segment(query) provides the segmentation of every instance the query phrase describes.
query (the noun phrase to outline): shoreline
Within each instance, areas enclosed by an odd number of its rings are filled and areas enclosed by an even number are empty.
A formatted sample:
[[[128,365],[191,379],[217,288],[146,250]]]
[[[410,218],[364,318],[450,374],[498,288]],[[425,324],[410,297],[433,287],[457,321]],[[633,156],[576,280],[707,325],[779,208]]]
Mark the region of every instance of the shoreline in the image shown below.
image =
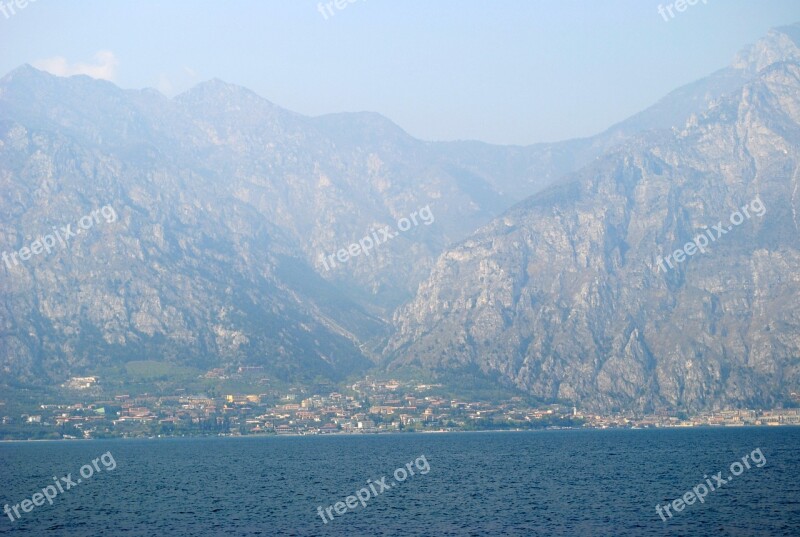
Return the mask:
[[[799,428],[800,425],[780,425],[776,426],[758,425],[735,426],[706,426],[684,427],[656,427],[640,428],[618,427],[597,428],[593,427],[577,428],[507,429],[465,430],[448,430],[401,432],[362,433],[308,434],[287,434],[239,435],[227,435],[153,436],[101,438],[44,439],[0,440],[0,444],[23,443],[69,442],[79,442],[133,440],[208,439],[259,439],[321,437],[368,437],[403,436],[423,434],[476,434],[499,433],[539,433],[592,431],[599,432],[624,431],[649,431],[694,430],[699,431],[722,430],[762,429],[769,430],[787,428]]]

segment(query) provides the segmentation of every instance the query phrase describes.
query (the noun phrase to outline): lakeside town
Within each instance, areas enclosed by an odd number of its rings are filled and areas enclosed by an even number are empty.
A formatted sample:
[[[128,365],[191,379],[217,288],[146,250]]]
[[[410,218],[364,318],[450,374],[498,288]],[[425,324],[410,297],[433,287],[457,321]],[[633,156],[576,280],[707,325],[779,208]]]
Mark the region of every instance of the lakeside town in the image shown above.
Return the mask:
[[[189,394],[179,388],[174,395],[123,394],[104,396],[97,390],[99,377],[74,377],[61,387],[83,395],[84,402],[40,405],[36,412],[3,416],[6,402],[0,401],[0,440],[79,439],[129,437],[355,434],[584,428],[655,428],[721,426],[800,426],[800,408],[766,409],[736,409],[700,413],[692,417],[679,412],[661,411],[653,414],[621,413],[602,415],[585,412],[575,407],[560,404],[532,405],[520,397],[490,402],[451,398],[433,394],[441,385],[382,380],[364,379],[342,389],[317,390],[301,387],[252,393],[230,393],[213,396]],[[792,401],[798,401],[798,395],[792,393]],[[98,392],[97,399],[91,397],[92,392]]]

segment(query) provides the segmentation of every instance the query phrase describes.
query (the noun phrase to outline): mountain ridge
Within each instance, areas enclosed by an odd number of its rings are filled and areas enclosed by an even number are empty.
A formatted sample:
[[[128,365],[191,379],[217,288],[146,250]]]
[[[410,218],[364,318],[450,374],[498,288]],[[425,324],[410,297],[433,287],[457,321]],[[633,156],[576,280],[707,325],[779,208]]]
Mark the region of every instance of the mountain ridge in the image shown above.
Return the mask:
[[[698,106],[722,100],[739,79],[702,83],[672,96],[656,110],[590,138],[529,146],[499,146],[471,141],[428,142],[415,139],[384,116],[367,112],[308,117],[288,111],[247,89],[218,80],[204,82],[171,100],[151,90],[127,90],[83,76],[59,78],[24,65],[0,79],[0,242],[6,250],[20,250],[37,235],[110,203],[120,213],[114,229],[87,233],[68,248],[17,266],[2,265],[0,323],[3,334],[0,367],[12,381],[44,384],[120,361],[149,358],[204,366],[264,365],[268,372],[284,380],[324,377],[339,380],[374,367],[401,346],[393,324],[398,307],[412,299],[438,269],[434,265],[498,219],[542,191],[536,202],[545,208],[581,191],[570,181],[582,167],[657,141],[699,121]],[[407,230],[392,241],[326,271],[319,259],[428,206],[436,222]],[[756,63],[770,57],[795,58],[793,46],[778,32],[745,57]]]
[[[759,70],[759,77],[700,116],[690,118],[685,127],[654,145],[652,134],[608,155],[539,194],[534,195],[440,256],[430,278],[421,285],[416,299],[395,313],[396,332],[384,353],[391,369],[413,365],[445,375],[447,370],[477,365],[484,374],[500,375],[507,384],[544,399],[568,400],[596,410],[714,409],[751,404],[768,406],[788,400],[800,380],[800,313],[797,309],[800,283],[788,268],[800,261],[796,215],[800,137],[800,64],[781,59]],[[713,257],[697,256],[663,275],[657,271],[656,257],[681,246],[700,230],[752,199],[762,199],[772,220],[751,222],[715,245],[717,259],[733,266],[727,273],[714,266]],[[780,288],[780,292],[761,288],[766,282]],[[745,259],[752,248],[756,257],[748,264]],[[769,260],[783,270],[764,265]],[[757,311],[746,314],[747,304]]]

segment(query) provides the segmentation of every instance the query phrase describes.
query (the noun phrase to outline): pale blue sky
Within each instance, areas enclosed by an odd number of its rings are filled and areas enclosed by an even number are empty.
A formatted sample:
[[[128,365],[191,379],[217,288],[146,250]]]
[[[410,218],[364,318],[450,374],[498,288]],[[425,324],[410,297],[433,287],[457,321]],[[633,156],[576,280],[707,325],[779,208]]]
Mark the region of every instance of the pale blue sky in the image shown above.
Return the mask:
[[[304,114],[369,110],[385,115],[416,137],[428,140],[476,139],[490,142],[524,144],[592,135],[652,104],[670,90],[726,66],[743,44],[757,40],[771,27],[800,21],[800,0],[701,0],[666,23],[657,6],[674,2],[643,0],[515,0],[497,1],[441,0],[358,0],[324,19],[315,0],[178,0],[157,2],[148,0],[37,0],[8,18],[0,14],[0,73],[4,74],[22,64],[44,60],[67,72],[77,63],[89,64],[100,50],[113,53],[113,81],[124,88],[158,87],[171,96],[202,80],[215,77],[250,88],[276,104]]]

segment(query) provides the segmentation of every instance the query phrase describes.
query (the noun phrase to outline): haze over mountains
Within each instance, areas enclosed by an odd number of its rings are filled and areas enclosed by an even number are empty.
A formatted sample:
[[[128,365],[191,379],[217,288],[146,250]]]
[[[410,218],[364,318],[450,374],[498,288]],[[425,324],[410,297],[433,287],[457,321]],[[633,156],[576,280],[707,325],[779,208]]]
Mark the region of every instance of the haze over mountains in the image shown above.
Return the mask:
[[[797,388],[800,359],[798,248],[798,146],[800,130],[800,25],[775,30],[737,57],[731,66],[670,94],[651,108],[593,138],[524,147],[465,142],[434,143],[416,140],[382,116],[366,112],[310,118],[289,112],[240,87],[212,79],[171,100],[152,90],[130,91],[86,77],[57,78],[24,65],[0,81],[0,250],[17,251],[54,226],[63,226],[104,205],[112,205],[120,218],[74,238],[66,248],[16,264],[4,264],[0,281],[0,362],[6,383],[16,386],[53,384],[75,374],[91,374],[98,365],[148,358],[204,368],[259,364],[284,381],[339,380],[373,368],[413,368],[447,379],[448,374],[466,371],[545,399],[568,401],[597,409],[670,407],[691,409],[780,402]],[[765,202],[766,215],[742,224],[712,247],[665,274],[656,272],[654,262],[756,196]],[[428,205],[436,219],[327,271],[319,259]]]
[[[716,408],[746,404],[783,404],[800,381],[800,248],[798,212],[800,208],[800,69],[796,26],[770,38],[750,52],[753,78],[677,131],[641,136],[549,189],[521,203],[443,255],[413,301],[396,314],[397,331],[387,349],[395,367],[411,363],[442,370],[473,366],[543,398],[576,401],[595,409]],[[719,222],[725,223],[720,237],[715,230],[708,249],[676,265],[673,270],[659,269],[658,261]],[[767,209],[734,227],[728,216],[757,198]]]

